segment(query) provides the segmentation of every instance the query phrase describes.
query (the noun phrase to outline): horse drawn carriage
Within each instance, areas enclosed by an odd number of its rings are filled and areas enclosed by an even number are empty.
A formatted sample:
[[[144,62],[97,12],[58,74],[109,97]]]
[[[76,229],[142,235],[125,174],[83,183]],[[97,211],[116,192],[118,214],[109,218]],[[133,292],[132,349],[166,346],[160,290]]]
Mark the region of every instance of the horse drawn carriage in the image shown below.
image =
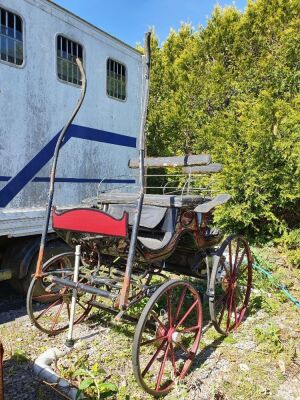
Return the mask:
[[[231,197],[227,194],[220,194],[214,197],[207,191],[193,185],[200,175],[220,172],[221,165],[212,163],[208,154],[161,158],[145,158],[144,131],[148,99],[150,60],[150,34],[146,38],[146,48],[144,60],[145,82],[138,160],[130,160],[129,167],[139,170],[138,189],[136,193],[122,189],[107,191],[100,187],[96,197],[86,200],[82,207],[65,210],[57,210],[52,207],[56,165],[61,143],[84,98],[86,86],[85,74],[79,62],[83,78],[83,88],[81,98],[74,113],[58,139],[52,168],[48,207],[36,272],[29,289],[27,299],[28,314],[35,326],[50,335],[57,334],[68,328],[72,340],[72,325],[82,321],[94,307],[110,312],[119,320],[123,319],[136,324],[132,353],[133,372],[138,382],[152,396],[160,396],[169,392],[176,381],[185,377],[196,355],[201,336],[203,324],[202,300],[208,300],[211,321],[218,332],[226,335],[239,326],[246,312],[252,284],[252,260],[247,240],[239,235],[233,235],[224,240],[221,231],[212,226],[212,215],[215,208],[227,202]],[[176,179],[181,181],[181,187],[165,185],[160,192],[151,186],[150,193],[146,193],[146,170],[152,168],[183,169],[180,173],[176,172]],[[60,237],[76,251],[64,252],[53,257],[43,264],[45,249],[45,240],[51,213],[53,228]],[[132,310],[142,309],[136,305],[145,306],[137,318]],[[199,291],[199,284],[205,285],[204,294]]]

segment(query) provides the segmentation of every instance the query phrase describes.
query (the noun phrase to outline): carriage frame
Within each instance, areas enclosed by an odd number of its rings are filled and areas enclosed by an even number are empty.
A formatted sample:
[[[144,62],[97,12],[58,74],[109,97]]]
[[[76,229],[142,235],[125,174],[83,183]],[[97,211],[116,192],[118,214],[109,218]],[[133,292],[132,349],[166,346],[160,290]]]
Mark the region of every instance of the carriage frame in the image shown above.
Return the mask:
[[[143,59],[145,79],[139,146],[139,159],[129,161],[129,167],[137,169],[139,174],[137,194],[118,190],[107,192],[99,188],[96,198],[87,199],[81,208],[58,210],[52,207],[56,167],[61,144],[68,129],[79,110],[86,92],[86,78],[82,65],[78,62],[82,76],[82,93],[75,110],[58,138],[53,161],[47,210],[36,271],[30,285],[27,297],[27,309],[32,322],[38,329],[51,335],[58,334],[69,327],[69,345],[73,344],[72,330],[73,324],[83,321],[94,306],[115,315],[117,320],[123,320],[136,324],[132,353],[133,374],[144,390],[154,396],[166,395],[177,381],[184,378],[196,356],[203,328],[202,301],[208,299],[210,319],[218,332],[227,335],[239,326],[245,316],[252,286],[252,258],[247,240],[240,235],[231,235],[224,240],[220,230],[211,226],[214,209],[226,203],[231,198],[227,193],[212,197],[207,189],[192,186],[192,182],[200,176],[219,172],[222,165],[211,163],[211,158],[208,154],[151,158],[145,157],[145,129],[149,91],[150,67],[150,32],[145,41],[145,55]],[[185,177],[181,189],[168,183],[162,187],[162,193],[155,193],[156,187],[148,186],[151,193],[146,193],[146,180],[153,178],[152,174],[145,173],[154,168],[182,169],[183,174],[173,173],[177,181]],[[64,251],[44,262],[46,255],[45,240],[52,212],[52,227],[64,241],[77,251]],[[142,311],[136,306],[147,302]],[[139,316],[133,315],[138,308]]]

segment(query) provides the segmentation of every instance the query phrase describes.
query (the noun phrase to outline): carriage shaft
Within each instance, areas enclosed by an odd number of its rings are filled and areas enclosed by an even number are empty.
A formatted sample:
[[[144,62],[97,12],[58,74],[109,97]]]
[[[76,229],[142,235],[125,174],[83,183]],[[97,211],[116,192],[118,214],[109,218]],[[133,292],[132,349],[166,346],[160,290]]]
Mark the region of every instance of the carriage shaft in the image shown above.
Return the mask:
[[[52,277],[52,282],[60,285],[83,291],[87,293],[94,294],[101,297],[110,298],[115,298],[115,295],[112,294],[107,291],[96,288],[92,286],[81,283],[74,283],[74,282],[67,279],[57,278],[59,277]]]

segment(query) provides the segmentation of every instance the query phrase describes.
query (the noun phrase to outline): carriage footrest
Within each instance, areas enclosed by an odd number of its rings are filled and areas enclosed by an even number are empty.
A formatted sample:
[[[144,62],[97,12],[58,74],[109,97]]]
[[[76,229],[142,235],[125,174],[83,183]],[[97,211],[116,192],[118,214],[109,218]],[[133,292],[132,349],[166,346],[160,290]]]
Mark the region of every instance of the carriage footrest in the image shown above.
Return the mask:
[[[109,298],[113,298],[116,297],[107,291],[96,288],[92,286],[81,283],[80,282],[76,283],[67,279],[60,278],[56,277],[52,277],[52,282],[60,285],[70,287],[70,288],[79,290],[102,297]]]

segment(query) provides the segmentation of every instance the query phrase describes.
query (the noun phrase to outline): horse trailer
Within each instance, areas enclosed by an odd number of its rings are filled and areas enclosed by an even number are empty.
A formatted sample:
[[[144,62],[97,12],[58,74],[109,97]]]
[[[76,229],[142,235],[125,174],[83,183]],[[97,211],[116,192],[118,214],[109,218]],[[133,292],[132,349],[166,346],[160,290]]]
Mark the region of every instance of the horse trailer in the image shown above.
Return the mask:
[[[142,77],[142,56],[138,51],[52,2],[48,0],[0,0],[0,176],[0,280],[11,279],[16,287],[25,292],[35,263],[46,206],[51,161],[58,136],[74,106],[80,94],[81,83],[76,58],[81,59],[87,74],[88,87],[86,97],[80,112],[71,126],[61,148],[62,156],[57,170],[55,203],[64,209],[77,205],[107,184],[126,187],[129,192],[135,181],[135,175],[128,167],[128,160],[137,156],[136,144],[141,120],[141,104],[144,81]],[[49,231],[49,256],[60,250],[62,245],[53,232]]]

